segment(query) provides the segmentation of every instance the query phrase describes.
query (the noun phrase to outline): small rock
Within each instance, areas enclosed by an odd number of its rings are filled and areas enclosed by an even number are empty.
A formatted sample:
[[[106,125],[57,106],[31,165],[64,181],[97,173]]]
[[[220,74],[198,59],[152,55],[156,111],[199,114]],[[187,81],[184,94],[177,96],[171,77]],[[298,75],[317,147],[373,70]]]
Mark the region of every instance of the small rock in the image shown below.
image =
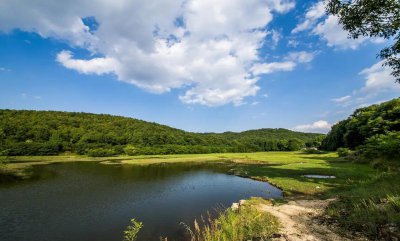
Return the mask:
[[[234,211],[239,209],[239,203],[232,203],[231,207],[232,211],[233,209]]]
[[[240,200],[239,202],[239,206],[241,206],[247,201],[245,200]]]

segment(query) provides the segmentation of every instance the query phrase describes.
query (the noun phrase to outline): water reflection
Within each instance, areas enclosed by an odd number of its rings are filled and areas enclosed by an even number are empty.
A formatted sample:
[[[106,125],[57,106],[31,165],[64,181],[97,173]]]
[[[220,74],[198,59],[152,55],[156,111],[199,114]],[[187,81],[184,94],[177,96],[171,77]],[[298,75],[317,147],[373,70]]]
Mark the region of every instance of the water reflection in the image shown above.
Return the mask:
[[[185,240],[183,228],[179,222],[191,223],[196,218],[219,205],[229,206],[233,202],[253,196],[272,197],[278,197],[282,195],[280,190],[266,183],[224,174],[233,164],[158,164],[146,166],[112,165],[103,165],[96,163],[87,163],[77,162],[38,166],[34,170],[36,179],[17,184],[0,186],[0,202],[2,206],[0,213],[0,240],[6,241],[23,240],[49,240],[53,241],[76,240],[94,240],[103,241],[122,240],[122,232],[132,217],[143,222],[145,226],[140,233],[139,240],[159,240],[160,236],[168,236],[170,240]]]

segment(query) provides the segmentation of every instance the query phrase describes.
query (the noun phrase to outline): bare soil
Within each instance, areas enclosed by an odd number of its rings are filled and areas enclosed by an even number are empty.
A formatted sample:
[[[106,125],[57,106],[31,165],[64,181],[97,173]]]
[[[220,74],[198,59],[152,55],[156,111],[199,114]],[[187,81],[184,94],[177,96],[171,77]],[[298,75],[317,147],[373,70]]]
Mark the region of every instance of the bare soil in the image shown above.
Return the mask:
[[[334,225],[326,224],[328,222],[320,221],[323,219],[324,211],[328,205],[334,199],[329,199],[327,200],[292,200],[285,204],[278,205],[266,204],[260,204],[260,210],[268,212],[277,217],[280,221],[282,225],[280,231],[273,240],[278,241],[329,241],[366,240],[358,237],[346,237],[336,232]]]

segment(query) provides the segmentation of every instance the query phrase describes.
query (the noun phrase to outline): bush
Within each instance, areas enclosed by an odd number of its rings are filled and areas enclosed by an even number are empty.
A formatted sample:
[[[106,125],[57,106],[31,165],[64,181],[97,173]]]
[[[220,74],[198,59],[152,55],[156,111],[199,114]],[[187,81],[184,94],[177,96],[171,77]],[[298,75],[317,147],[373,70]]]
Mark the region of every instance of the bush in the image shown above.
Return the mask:
[[[352,152],[350,149],[346,148],[338,148],[337,151],[339,157],[345,157],[349,156]]]
[[[391,161],[396,160],[400,160],[400,132],[391,132],[387,134],[376,135],[368,139],[365,145],[361,147],[364,156],[370,160],[378,158],[382,158]]]
[[[61,145],[52,143],[30,142],[20,142],[18,143],[10,143],[5,146],[1,147],[2,151],[8,155],[12,156],[16,156],[21,155],[19,156],[28,155],[57,155],[63,151],[63,149]]]
[[[115,155],[115,151],[112,149],[101,148],[98,148],[94,149],[90,149],[86,151],[86,154],[91,157],[106,157]]]
[[[305,148],[307,149],[303,149],[302,152],[306,154],[323,154],[326,152],[317,149],[315,148]]]
[[[196,219],[194,223],[194,232],[188,226],[187,228],[191,236],[191,241],[218,241],[227,240],[231,241],[254,240],[268,240],[278,230],[279,226],[277,218],[266,212],[259,211],[256,207],[250,206],[241,206],[239,210],[233,211],[231,208],[219,214],[218,219],[212,220],[209,216],[208,221],[209,222],[204,224],[201,229]]]

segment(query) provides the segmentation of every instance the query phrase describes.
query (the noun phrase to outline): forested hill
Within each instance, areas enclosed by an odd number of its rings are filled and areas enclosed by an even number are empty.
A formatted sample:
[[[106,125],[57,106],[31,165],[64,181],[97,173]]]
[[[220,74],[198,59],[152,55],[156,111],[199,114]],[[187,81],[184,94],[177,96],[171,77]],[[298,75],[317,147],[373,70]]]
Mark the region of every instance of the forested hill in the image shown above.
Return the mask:
[[[398,166],[400,166],[400,97],[392,100],[385,102],[358,109],[347,119],[339,122],[333,126],[331,130],[323,141],[321,148],[328,150],[334,150],[339,149],[339,154],[352,156],[350,158],[366,161],[372,161],[376,164],[385,161],[396,161]]]
[[[297,150],[305,146],[316,146],[324,136],[319,134],[295,132],[285,129],[267,129],[253,130],[237,133],[233,132],[217,133],[193,133],[150,122],[124,117],[101,114],[78,113],[51,111],[0,110],[0,153],[4,155],[52,155],[67,152],[97,156],[105,156],[121,154],[135,155],[142,154],[202,153],[221,152],[241,152]]]

